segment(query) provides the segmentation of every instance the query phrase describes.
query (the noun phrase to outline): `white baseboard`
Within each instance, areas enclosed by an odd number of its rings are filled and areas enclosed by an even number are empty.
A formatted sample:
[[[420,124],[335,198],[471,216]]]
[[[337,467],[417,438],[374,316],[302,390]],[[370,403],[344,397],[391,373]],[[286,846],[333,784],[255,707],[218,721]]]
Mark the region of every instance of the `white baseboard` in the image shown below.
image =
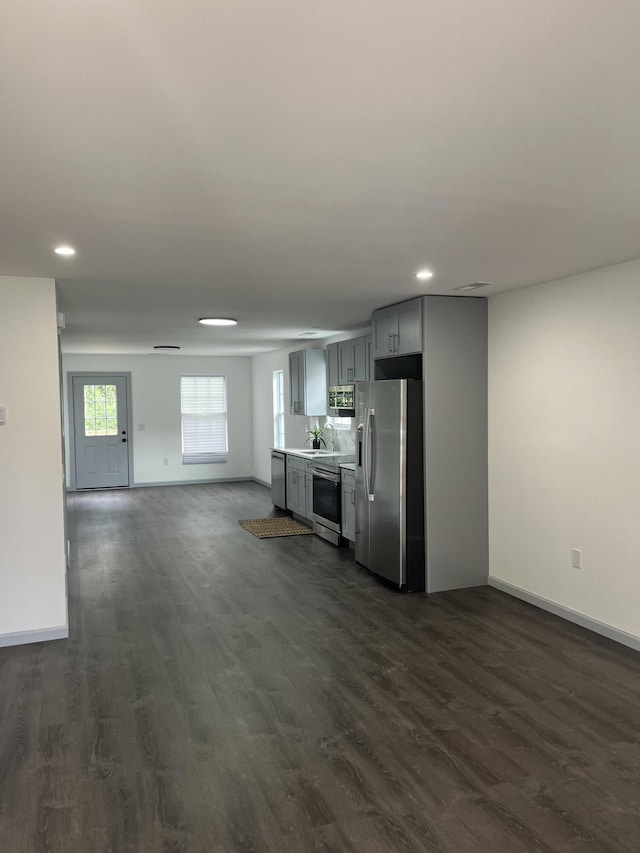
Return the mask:
[[[269,482],[264,481],[254,476],[253,480],[254,482],[271,490],[271,483]]]
[[[162,486],[204,485],[207,484],[222,484],[238,482],[251,482],[253,478],[249,476],[222,478],[212,479],[190,480],[159,481],[157,482],[136,482],[131,484],[130,488],[146,488]]]
[[[517,586],[489,575],[488,584],[497,589],[585,628],[640,652],[640,637],[622,630],[564,606]]]
[[[4,647],[43,642],[68,638],[69,634],[68,624],[63,626],[19,632],[0,634],[0,647]]]
[[[74,492],[116,491],[121,490],[137,488],[149,488],[163,486],[201,485],[208,484],[221,484],[239,482],[250,482],[254,479],[248,475],[241,477],[194,480],[176,480],[168,481],[138,482],[132,483],[128,486],[99,489],[83,489],[67,488],[67,493]]]

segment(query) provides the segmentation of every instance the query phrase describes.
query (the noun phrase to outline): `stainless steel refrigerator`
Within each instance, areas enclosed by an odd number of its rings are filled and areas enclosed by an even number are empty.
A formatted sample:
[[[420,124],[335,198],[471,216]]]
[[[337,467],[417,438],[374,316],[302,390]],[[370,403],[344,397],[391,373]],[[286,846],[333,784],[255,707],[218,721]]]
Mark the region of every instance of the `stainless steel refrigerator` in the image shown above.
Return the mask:
[[[355,549],[356,561],[376,574],[402,589],[417,591],[425,589],[423,426],[423,398],[421,381],[401,379],[358,383],[356,389],[357,452],[356,457],[356,516]]]

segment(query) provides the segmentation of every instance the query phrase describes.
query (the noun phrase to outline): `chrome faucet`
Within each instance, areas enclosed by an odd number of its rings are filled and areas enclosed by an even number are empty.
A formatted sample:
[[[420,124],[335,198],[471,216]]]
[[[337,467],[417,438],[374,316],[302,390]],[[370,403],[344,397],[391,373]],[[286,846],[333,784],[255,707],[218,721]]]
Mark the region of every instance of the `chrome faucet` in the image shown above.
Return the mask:
[[[330,428],[332,432],[330,443],[330,448],[332,452],[335,450],[335,430],[334,426],[330,423],[326,423],[324,427],[325,431],[326,430]]]

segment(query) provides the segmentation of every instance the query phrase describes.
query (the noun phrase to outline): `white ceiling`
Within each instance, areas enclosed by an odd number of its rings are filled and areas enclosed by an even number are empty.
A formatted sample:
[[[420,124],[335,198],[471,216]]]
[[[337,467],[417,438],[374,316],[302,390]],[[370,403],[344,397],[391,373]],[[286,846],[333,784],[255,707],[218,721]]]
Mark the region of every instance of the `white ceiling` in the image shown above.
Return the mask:
[[[640,257],[640,2],[632,0],[194,0],[2,0],[0,16],[0,273],[57,277],[67,322],[62,348],[68,352],[148,352],[154,344],[179,344],[185,353],[250,353],[273,348],[314,328],[319,337],[366,323],[373,308],[422,293],[443,293],[477,280],[496,282],[484,295]],[[199,315],[237,317],[237,328],[219,330],[197,326]],[[70,242],[79,252],[66,261],[51,253],[59,242]],[[420,284],[413,275],[422,265],[434,269],[433,281]]]

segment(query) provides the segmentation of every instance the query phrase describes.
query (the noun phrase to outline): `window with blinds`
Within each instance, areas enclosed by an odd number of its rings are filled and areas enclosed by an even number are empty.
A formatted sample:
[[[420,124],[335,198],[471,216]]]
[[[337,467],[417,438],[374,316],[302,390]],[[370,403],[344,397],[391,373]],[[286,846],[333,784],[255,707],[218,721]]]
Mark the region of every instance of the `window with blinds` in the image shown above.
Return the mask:
[[[284,427],[284,371],[280,369],[273,371],[273,403],[274,425],[274,447],[279,448],[284,447],[285,438]]]
[[[227,409],[226,400],[226,376],[181,376],[181,407],[183,464],[205,464],[226,462],[228,458]]]

